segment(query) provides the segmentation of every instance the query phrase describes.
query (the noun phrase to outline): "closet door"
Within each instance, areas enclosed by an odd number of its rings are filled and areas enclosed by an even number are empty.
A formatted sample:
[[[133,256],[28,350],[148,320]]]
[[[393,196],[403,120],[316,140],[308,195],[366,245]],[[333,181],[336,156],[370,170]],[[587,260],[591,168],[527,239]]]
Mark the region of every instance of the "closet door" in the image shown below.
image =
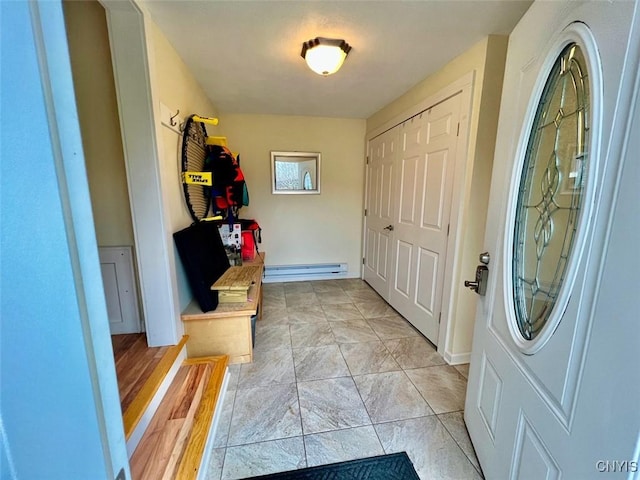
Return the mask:
[[[449,222],[451,206],[461,94],[457,94],[406,122],[399,128],[401,148],[396,162],[397,176],[397,207],[394,213],[393,258],[394,269],[392,273],[388,302],[432,342],[437,345],[442,298]]]
[[[364,278],[383,298],[388,299],[389,283],[392,267],[392,238],[396,192],[394,190],[394,181],[398,143],[398,128],[396,127],[370,140],[368,149],[367,192],[365,210],[365,239]]]

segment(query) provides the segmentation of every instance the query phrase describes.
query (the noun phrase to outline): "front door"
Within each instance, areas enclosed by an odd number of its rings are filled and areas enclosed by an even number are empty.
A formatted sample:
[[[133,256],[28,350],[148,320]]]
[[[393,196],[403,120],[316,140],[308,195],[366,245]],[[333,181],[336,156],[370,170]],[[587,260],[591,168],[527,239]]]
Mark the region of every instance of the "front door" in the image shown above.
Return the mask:
[[[458,93],[403,124],[400,128],[401,148],[398,159],[397,176],[397,196],[400,205],[395,209],[393,246],[394,264],[388,302],[432,342],[437,345],[444,279],[445,265],[458,135],[460,102],[462,95]]]
[[[638,469],[634,453],[639,415],[614,406],[623,401],[611,400],[638,391],[637,349],[637,323],[631,315],[609,318],[597,315],[607,238],[611,223],[616,171],[619,167],[622,136],[615,132],[616,125],[625,128],[624,115],[631,97],[618,99],[627,75],[635,79],[637,67],[623,68],[638,56],[637,31],[629,54],[627,48],[633,19],[640,20],[633,2],[538,2],[533,5],[510,36],[485,238],[485,245],[491,256],[488,289],[478,308],[465,412],[465,419],[486,478],[567,479],[603,478],[603,472],[632,472]],[[613,321],[611,332],[627,331],[636,341],[620,340],[620,352],[611,350],[611,356],[629,358],[612,366],[595,353],[604,339],[591,336]],[[619,285],[621,299],[636,294]],[[629,383],[628,391],[610,392],[612,387]],[[637,397],[623,400],[637,404]]]

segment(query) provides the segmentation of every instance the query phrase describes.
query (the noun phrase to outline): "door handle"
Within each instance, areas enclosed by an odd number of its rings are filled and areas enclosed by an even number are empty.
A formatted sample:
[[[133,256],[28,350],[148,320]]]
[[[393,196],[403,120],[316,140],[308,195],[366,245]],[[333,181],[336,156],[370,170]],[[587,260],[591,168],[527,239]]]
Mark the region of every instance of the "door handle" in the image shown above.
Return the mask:
[[[384,229],[389,231],[393,231],[394,229],[393,225],[389,225],[383,228]]]
[[[473,291],[482,296],[484,296],[486,293],[488,278],[488,274],[489,270],[486,265],[478,265],[476,270],[475,281],[470,281],[466,280],[464,283],[465,287],[469,288]]]

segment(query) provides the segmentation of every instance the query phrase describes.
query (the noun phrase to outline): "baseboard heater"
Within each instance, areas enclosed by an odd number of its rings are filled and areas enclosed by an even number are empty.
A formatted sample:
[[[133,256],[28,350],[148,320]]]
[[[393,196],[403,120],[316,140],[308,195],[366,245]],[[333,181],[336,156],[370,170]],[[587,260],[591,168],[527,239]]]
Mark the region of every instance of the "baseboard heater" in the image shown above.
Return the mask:
[[[326,263],[324,264],[283,265],[275,265],[265,266],[264,283],[277,282],[306,281],[311,280],[332,279],[343,278],[347,276],[348,270],[348,263]]]

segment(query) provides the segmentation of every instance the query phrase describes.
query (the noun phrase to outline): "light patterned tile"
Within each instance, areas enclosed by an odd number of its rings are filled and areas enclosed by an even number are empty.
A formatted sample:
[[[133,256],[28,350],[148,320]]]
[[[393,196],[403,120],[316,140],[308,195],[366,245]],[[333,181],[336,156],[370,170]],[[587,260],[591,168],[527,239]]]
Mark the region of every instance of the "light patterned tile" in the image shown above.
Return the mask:
[[[341,279],[336,281],[340,283],[339,284],[345,291],[350,290],[367,290],[367,289],[371,290],[371,287],[366,282],[362,280],[357,278],[352,279]]]
[[[237,388],[241,366],[241,364],[232,364],[227,366],[229,377],[228,390],[234,390]]]
[[[394,309],[388,304],[383,300],[371,300],[367,301],[354,301],[354,303],[362,315],[365,319],[374,318],[381,318],[381,317],[397,315]]]
[[[312,323],[327,322],[326,317],[320,304],[311,304],[297,307],[290,307],[287,309],[289,321],[290,324]]]
[[[226,392],[222,406],[213,442],[213,448],[223,448],[227,446],[228,441],[228,437],[236,393],[236,389]],[[216,406],[217,411],[218,406]]]
[[[386,453],[394,453],[406,451],[421,479],[451,479],[480,480],[481,477],[436,416],[431,416],[374,425],[376,431]]]
[[[221,478],[223,465],[226,449],[222,448],[214,448],[210,455],[209,462],[207,466],[207,470],[205,476],[205,480],[220,480]]]
[[[466,380],[454,367],[447,365],[407,370],[406,373],[427,401],[433,410],[437,414],[463,410],[464,406],[466,390]]]
[[[379,341],[372,342],[341,344],[340,349],[352,375],[358,375],[372,373],[377,373],[401,370],[400,366],[395,360],[383,343]]]
[[[241,365],[238,387],[239,389],[277,384],[287,384],[295,381],[295,374],[291,347],[288,348],[280,348],[269,350],[260,350],[254,351],[254,359],[253,363],[245,363]]]
[[[446,363],[443,358],[428,341],[421,336],[412,337],[389,340],[382,340],[395,359],[403,369],[409,369],[425,367],[437,365],[443,365]]]
[[[463,416],[463,412],[452,412],[449,413],[438,415],[438,417],[444,425],[447,430],[477,470],[480,470],[480,466],[464,420]]]
[[[365,320],[348,320],[350,321],[329,322],[337,343],[354,343],[376,341],[378,337]]]
[[[279,348],[291,348],[291,338],[289,330],[289,325],[278,325],[268,324],[263,321],[258,321],[256,327],[256,335],[254,352]]]
[[[262,294],[264,299],[276,299],[285,297],[285,290],[282,284],[264,284],[263,282],[262,287]]]
[[[232,446],[290,437],[298,436],[302,434],[298,396],[295,382],[287,385],[275,385],[242,389],[237,390],[235,405],[232,416],[228,444]]]
[[[263,309],[262,314],[262,319],[257,320],[257,325],[263,324],[274,325],[288,325],[289,321],[288,312],[285,306],[276,308],[268,309]],[[284,301],[282,305],[285,305]]]
[[[338,291],[343,291],[339,280],[322,280],[318,281],[311,282],[313,289],[316,293]]]
[[[322,305],[322,308],[328,321],[362,320],[363,318],[356,306],[350,302],[345,304],[340,304],[334,305],[328,304]]]
[[[351,303],[351,299],[341,290],[337,291],[319,292],[316,293],[318,300],[321,305],[325,305],[332,304],[332,305],[339,304],[346,304]]]
[[[302,382],[298,382],[298,392],[304,434],[310,434],[372,424],[352,378],[343,377],[339,378]]]
[[[384,301],[373,289],[369,288],[361,288],[363,289],[351,290],[345,290],[345,292],[351,299],[355,303],[363,303]]]
[[[456,365],[454,366],[459,373],[465,377],[465,379],[468,379],[469,373],[470,364],[466,363],[468,364],[464,364]]]
[[[283,286],[285,294],[306,293],[313,292],[313,289],[311,283],[306,281],[301,281],[299,282],[284,282]]]
[[[293,350],[294,362],[297,381],[304,381],[349,376],[351,375],[337,345],[336,344],[327,346],[317,347],[297,348]]]
[[[306,292],[302,293],[286,293],[286,307],[296,307],[314,304],[319,304],[318,299],[315,292]]]
[[[279,310],[286,309],[287,306],[285,297],[269,298],[265,297],[261,306],[263,313],[269,312],[275,310]]]
[[[280,294],[284,294],[284,284],[282,283],[265,283],[263,282],[262,286],[263,294],[265,295],[269,295],[273,294],[275,295]]]
[[[312,466],[328,464],[385,454],[372,425],[309,435],[305,436],[304,439],[308,466]]]
[[[434,414],[431,409],[403,371],[397,371],[356,376],[353,378],[373,423],[378,423],[424,416]]]
[[[438,478],[480,479],[477,461],[463,422],[462,411],[468,366],[427,366],[443,362],[429,343],[360,279],[306,282],[264,284],[263,319],[256,324],[258,336],[253,364],[230,365],[230,378],[206,474],[208,480],[230,479],[304,467],[307,461],[313,465],[381,454],[381,443],[387,453],[407,450],[421,478],[432,480]],[[339,298],[349,303],[325,303]],[[336,337],[342,341],[359,341],[355,343],[337,343]],[[287,328],[291,339],[287,346]]]
[[[296,324],[290,326],[290,330],[293,348],[311,347],[318,346],[335,344],[336,343],[330,326],[328,322],[324,323],[318,324]]]
[[[396,314],[391,315],[380,318],[368,318],[367,321],[381,339],[394,339],[420,336],[420,333],[406,320],[402,317]]]
[[[295,470],[306,467],[306,461],[303,440],[301,436],[292,438],[280,439],[227,448],[222,475],[222,480],[233,480],[285,471]]]

